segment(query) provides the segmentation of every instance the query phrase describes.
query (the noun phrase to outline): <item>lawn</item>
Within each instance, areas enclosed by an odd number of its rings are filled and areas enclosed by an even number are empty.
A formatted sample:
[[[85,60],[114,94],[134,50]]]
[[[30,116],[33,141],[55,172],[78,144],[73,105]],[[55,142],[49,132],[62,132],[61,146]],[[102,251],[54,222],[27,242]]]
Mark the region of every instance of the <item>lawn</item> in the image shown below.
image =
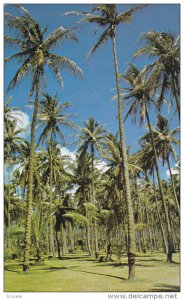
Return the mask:
[[[22,267],[20,261],[14,260],[5,263],[4,282],[4,288],[5,292],[108,292],[112,291],[123,292],[177,292],[180,288],[180,273],[179,254],[177,253],[173,255],[174,263],[166,263],[166,255],[162,253],[152,253],[138,254],[136,261],[136,281],[132,282],[127,280],[128,269],[127,264],[127,257],[123,255],[121,265],[117,265],[115,257],[113,262],[99,262],[85,253],[81,252],[76,252],[78,253],[68,255],[63,260],[45,260],[42,266],[31,265],[28,273],[22,272]]]

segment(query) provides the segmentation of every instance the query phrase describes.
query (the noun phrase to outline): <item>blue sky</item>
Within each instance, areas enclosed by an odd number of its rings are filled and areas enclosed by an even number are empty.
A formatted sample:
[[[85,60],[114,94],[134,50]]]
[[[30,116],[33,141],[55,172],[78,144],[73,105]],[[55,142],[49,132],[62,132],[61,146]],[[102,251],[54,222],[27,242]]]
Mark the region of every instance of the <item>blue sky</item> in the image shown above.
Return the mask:
[[[69,111],[79,115],[73,119],[80,126],[91,116],[110,131],[114,133],[118,131],[117,108],[117,102],[111,98],[115,95],[115,78],[112,51],[111,42],[109,41],[102,47],[98,49],[88,62],[86,62],[86,56],[89,50],[97,40],[100,34],[93,35],[97,26],[82,22],[81,27],[76,33],[79,40],[79,44],[69,42],[58,48],[55,52],[73,60],[81,67],[84,73],[84,78],[73,78],[69,72],[63,72],[64,90],[62,91],[55,78],[48,71],[47,76],[47,84],[46,91],[53,96],[57,92],[61,99],[73,103]],[[130,25],[120,25],[117,34],[117,48],[119,67],[119,72],[124,72],[130,62],[136,63],[140,68],[150,61],[144,57],[140,59],[133,59],[133,54],[139,46],[136,42],[139,36],[143,33],[151,30],[171,32],[178,36],[180,31],[180,8],[179,4],[152,4],[136,12]],[[26,4],[25,6],[31,14],[39,23],[42,28],[48,26],[48,30],[45,36],[55,29],[60,26],[72,27],[79,18],[72,16],[61,16],[62,12],[73,11],[89,11],[91,5],[77,4],[53,4]],[[17,87],[6,95],[12,95],[13,97],[11,104],[19,108],[31,116],[32,111],[24,106],[27,104],[31,78],[27,77]],[[136,150],[139,137],[145,132],[144,125],[141,129],[138,123],[135,126],[129,118],[125,124],[125,128],[126,142],[127,146],[133,145]],[[5,65],[5,89],[18,68],[18,64],[14,62]],[[18,9],[6,5],[4,10],[18,15]],[[128,9],[133,5],[127,4],[122,4],[117,6],[119,11]],[[168,113],[167,108],[163,106],[163,114],[170,118],[173,114],[173,109]],[[171,128],[178,126],[177,114],[171,122]],[[73,139],[68,136],[73,133],[67,130],[63,130],[69,142]],[[14,50],[5,47],[5,56],[12,54]],[[150,114],[152,123],[155,123],[155,113],[151,109]],[[5,25],[5,33],[9,34],[8,30]],[[70,146],[70,149],[74,150],[74,146]]]

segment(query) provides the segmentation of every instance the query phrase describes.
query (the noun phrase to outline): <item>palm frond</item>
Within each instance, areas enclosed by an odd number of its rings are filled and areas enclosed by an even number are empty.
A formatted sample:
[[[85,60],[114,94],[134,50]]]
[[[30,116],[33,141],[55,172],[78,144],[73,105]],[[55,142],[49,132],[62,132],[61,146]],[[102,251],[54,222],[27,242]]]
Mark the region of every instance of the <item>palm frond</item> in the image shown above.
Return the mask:
[[[28,48],[27,47],[27,44],[23,41],[17,38],[16,38],[9,36],[6,35],[4,38],[5,43],[6,43],[13,46],[15,45],[20,46],[24,49]]]
[[[134,13],[136,10],[141,9],[146,6],[148,5],[144,4],[141,4],[139,5],[138,5],[124,12],[123,12],[116,16],[116,20],[117,24],[122,23],[129,23],[132,19],[132,17]]]
[[[76,76],[78,75],[83,76],[83,73],[79,66],[73,61],[65,57],[56,55],[57,54],[50,53],[49,58],[56,63],[57,63],[58,66],[62,69],[68,69],[72,74],[72,75]]]
[[[47,62],[50,69],[56,76],[58,80],[58,81],[61,85],[62,90],[64,87],[63,80],[59,70],[56,63],[51,59],[48,59]]]
[[[25,16],[30,17],[31,17],[29,11],[23,6],[19,4],[11,4],[11,5],[16,7],[20,9],[23,13]]]
[[[106,41],[110,38],[111,29],[109,26],[102,34],[95,45],[91,48],[87,56],[87,59],[89,59],[89,58],[99,47],[100,46],[104,45]]]
[[[9,90],[11,88],[15,87],[16,84],[31,71],[30,66],[31,68],[32,59],[29,57],[22,65],[18,70],[13,78],[9,84],[7,89]]]
[[[43,45],[48,49],[49,49],[54,46],[54,47],[58,46],[61,42],[67,42],[67,40],[71,40],[77,42],[79,41],[73,33],[73,29],[67,29],[62,26],[58,28],[51,33],[48,38],[44,41]]]

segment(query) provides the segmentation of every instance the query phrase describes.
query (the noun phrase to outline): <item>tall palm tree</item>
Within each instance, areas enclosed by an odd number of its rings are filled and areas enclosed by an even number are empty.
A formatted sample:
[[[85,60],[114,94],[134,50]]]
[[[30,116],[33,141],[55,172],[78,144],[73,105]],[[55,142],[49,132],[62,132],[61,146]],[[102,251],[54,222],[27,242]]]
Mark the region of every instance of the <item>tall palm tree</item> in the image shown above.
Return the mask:
[[[85,218],[90,219],[89,213],[87,207],[87,203],[90,202],[89,195],[91,183],[91,159],[90,155],[86,152],[84,152],[81,154],[79,153],[76,157],[76,164],[73,164],[73,171],[72,180],[74,184],[78,187],[75,194],[78,200],[78,207],[81,211],[87,217]],[[90,229],[89,220],[86,224],[86,246],[87,250],[89,253],[89,255],[92,255],[92,253],[90,241]]]
[[[159,100],[159,104],[163,104],[164,97],[167,91],[170,89],[175,99],[179,120],[180,118],[180,99],[179,101],[180,93],[180,85],[179,87],[180,79],[180,38],[175,38],[174,34],[163,32],[159,32],[151,31],[144,34],[141,38],[145,43],[142,47],[135,52],[134,56],[136,57],[142,55],[147,55],[151,58],[156,58],[152,64],[147,67],[151,69],[152,76],[155,82],[159,82],[160,95]]]
[[[7,225],[8,223],[7,230],[7,247],[9,247],[9,233],[11,217],[10,216],[10,188],[11,172],[11,168],[12,164],[15,164],[17,156],[17,154],[21,152],[21,148],[23,144],[23,139],[20,135],[23,131],[23,129],[17,129],[16,126],[16,122],[17,121],[8,119],[5,123],[4,142],[4,154],[5,164],[7,164],[8,176],[8,193],[7,191],[8,199],[7,212],[8,220]]]
[[[86,152],[88,148],[90,149],[91,161],[91,174],[92,178],[91,181],[92,185],[91,183],[92,204],[96,204],[95,196],[94,175],[94,165],[95,153],[95,149],[99,152],[101,153],[103,151],[101,145],[102,147],[102,141],[104,137],[105,131],[91,116],[85,124],[84,123],[85,127],[81,128],[81,136],[80,134],[81,145],[79,149],[79,153],[81,153],[81,155],[85,155]],[[98,256],[99,252],[98,245],[97,228],[96,224],[96,220],[94,219],[95,240],[95,255]]]
[[[119,128],[121,151],[123,162],[123,175],[125,183],[126,197],[128,212],[128,236],[129,240],[128,245],[128,253],[129,275],[129,279],[135,279],[135,243],[134,222],[132,204],[129,177],[126,148],[125,141],[124,129],[122,115],[122,99],[120,89],[120,83],[119,76],[117,55],[116,46],[116,31],[118,26],[123,23],[129,23],[133,16],[134,12],[143,7],[145,5],[138,5],[126,11],[118,13],[116,4],[101,4],[93,6],[92,13],[81,13],[87,15],[82,19],[88,22],[97,24],[99,28],[105,29],[96,43],[89,52],[88,57],[92,54],[101,46],[110,39],[112,42],[112,46],[114,63],[116,82],[117,91],[118,95],[118,110]],[[70,12],[64,14],[75,14],[80,15],[80,12]],[[95,14],[94,12],[98,12],[100,14]]]
[[[159,114],[157,117],[157,126],[152,126],[153,136],[154,134],[155,147],[159,156],[161,157],[163,161],[163,165],[165,164],[165,160],[167,163],[170,176],[175,200],[177,209],[178,209],[178,213],[180,214],[179,202],[177,198],[175,187],[170,164],[170,156],[172,156],[176,162],[178,160],[176,152],[174,145],[179,145],[179,140],[175,136],[179,131],[179,127],[176,128],[170,131],[169,128],[169,123],[167,119],[163,116]],[[144,137],[148,142],[151,138],[149,133],[147,133]]]
[[[153,153],[155,167],[156,169],[159,185],[161,197],[163,204],[166,221],[167,226],[168,242],[168,247],[167,260],[171,262],[172,260],[172,254],[174,250],[172,240],[171,225],[169,219],[168,211],[162,183],[158,163],[158,155],[156,150],[154,137],[149,115],[148,108],[151,104],[155,104],[153,100],[155,91],[152,78],[148,76],[145,72],[146,68],[139,70],[136,66],[130,65],[126,73],[122,77],[126,80],[130,87],[125,89],[126,91],[123,99],[129,100],[131,103],[127,113],[125,120],[131,113],[136,123],[137,116],[139,112],[140,123],[142,124],[146,118],[148,126],[150,135],[150,142],[152,147],[151,149]]]
[[[33,192],[33,167],[35,147],[34,146],[36,122],[37,118],[40,89],[42,80],[45,73],[46,64],[62,84],[63,84],[60,70],[69,69],[73,75],[83,74],[81,70],[76,63],[65,57],[55,54],[50,51],[54,46],[59,46],[61,42],[69,40],[77,41],[72,29],[67,29],[63,27],[60,27],[52,32],[45,40],[44,35],[47,30],[47,26],[45,29],[41,29],[39,24],[33,19],[28,11],[23,7],[23,15],[16,17],[9,14],[7,21],[9,28],[16,31],[16,36],[5,36],[5,42],[13,47],[17,47],[21,50],[5,59],[6,62],[11,61],[14,59],[21,60],[22,63],[15,75],[9,84],[8,89],[15,87],[22,78],[31,73],[32,75],[32,82],[30,92],[31,96],[35,92],[34,110],[32,119],[31,130],[30,152],[29,169],[28,189],[27,198],[27,215],[25,239],[24,261],[22,270],[27,271],[29,268],[30,242],[31,226],[31,216]]]
[[[67,102],[60,104],[59,99],[56,94],[53,98],[48,94],[44,94],[44,99],[40,103],[40,110],[38,115],[39,125],[44,126],[42,132],[38,141],[38,145],[42,139],[42,141],[48,139],[49,145],[50,170],[50,191],[49,198],[50,212],[52,211],[53,197],[52,198],[53,192],[53,142],[55,141],[57,134],[62,140],[63,143],[65,140],[63,132],[61,131],[61,127],[67,126],[68,127],[74,127],[74,125],[68,117],[72,114],[67,114],[63,112],[67,107],[72,106]],[[49,256],[54,256],[54,252],[53,227],[53,219],[51,216],[49,227]]]

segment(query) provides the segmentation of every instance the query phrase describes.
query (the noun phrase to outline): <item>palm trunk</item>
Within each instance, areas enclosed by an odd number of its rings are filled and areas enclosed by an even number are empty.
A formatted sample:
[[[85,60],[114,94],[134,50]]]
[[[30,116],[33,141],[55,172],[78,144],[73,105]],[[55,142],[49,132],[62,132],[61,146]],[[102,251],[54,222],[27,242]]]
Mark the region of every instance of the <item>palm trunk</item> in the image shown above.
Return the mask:
[[[150,242],[150,247],[152,253],[153,251],[153,235],[152,233],[150,220],[148,210],[147,202],[145,202],[145,206],[146,216],[148,226],[148,230]],[[147,199],[146,186],[146,182],[148,183],[149,181],[147,173],[147,171],[145,176],[146,176],[145,180],[147,180],[145,181],[144,192],[145,199]]]
[[[88,251],[91,257],[92,253],[90,243],[90,229],[88,219],[89,221],[88,209],[86,206],[85,210],[86,208],[86,216],[87,220],[86,229],[86,233],[87,247]]]
[[[167,250],[167,243],[166,239],[163,225],[159,209],[158,205],[158,201],[156,193],[155,181],[154,170],[153,168],[153,182],[154,192],[154,196],[156,204],[157,213],[160,225],[162,235],[163,243],[163,247],[165,254]]]
[[[114,65],[115,69],[116,81],[118,97],[118,114],[119,124],[120,142],[121,152],[123,163],[123,173],[125,188],[125,192],[127,204],[128,218],[128,256],[129,274],[128,278],[132,280],[135,279],[135,254],[136,256],[135,250],[136,252],[135,241],[134,220],[132,203],[130,187],[128,165],[126,148],[125,141],[124,130],[122,114],[122,99],[120,91],[120,83],[119,79],[118,66],[116,48],[115,33],[112,39],[113,50],[114,60]]]
[[[61,244],[62,248],[61,246],[62,250],[62,256],[63,258],[66,254],[66,229],[65,225],[61,224]]]
[[[69,246],[70,253],[74,253],[74,233],[73,226],[71,222],[68,222],[68,232]]]
[[[56,242],[58,254],[58,258],[60,259],[61,258],[60,251],[60,244],[58,236],[58,231],[56,228]]]
[[[30,242],[31,230],[31,217],[32,211],[33,191],[33,167],[34,161],[35,145],[34,147],[35,135],[36,123],[38,111],[39,95],[39,82],[37,82],[36,87],[36,92],[34,106],[34,110],[31,127],[31,133],[30,154],[29,160],[28,175],[28,181],[27,200],[27,204],[26,225],[25,233],[24,248],[24,254],[23,267],[23,271],[28,271],[29,267],[30,246],[31,240]]]
[[[157,238],[156,231],[157,227],[154,223],[154,221],[155,215],[152,215],[151,218],[151,222],[152,226],[151,224],[151,229],[153,237],[153,244],[154,250],[158,251],[158,247]]]
[[[151,138],[151,142],[152,148],[154,152],[155,164],[156,171],[159,185],[160,193],[164,209],[164,211],[166,222],[167,233],[168,243],[167,260],[168,262],[172,262],[172,254],[174,251],[174,249],[172,239],[171,226],[170,224],[168,211],[167,207],[164,193],[161,179],[158,164],[158,159],[154,143],[153,134],[151,126],[148,112],[145,103],[145,106],[146,116],[150,133]]]
[[[52,197],[53,183],[53,172],[52,155],[52,148],[53,144],[52,137],[52,131],[51,129],[50,136],[50,184],[49,201],[50,218],[49,223],[49,257],[53,257],[55,256],[54,241],[53,221],[52,212],[52,207],[53,201]]]
[[[8,199],[7,208],[7,243],[8,257],[10,253],[10,232],[11,220],[10,205],[11,204],[10,199],[10,178],[11,174],[10,167],[11,162],[10,161],[10,156],[8,159],[8,197],[7,201]]]
[[[150,220],[148,212],[147,204],[145,202],[146,217],[148,224],[148,228],[150,243],[150,247],[152,253],[153,251],[153,240],[151,228]]]
[[[177,208],[179,215],[180,217],[180,209],[178,199],[176,194],[175,185],[174,187],[174,182],[171,169],[170,165],[169,156],[167,158],[168,167],[170,175],[172,186],[175,200]]]
[[[94,179],[94,148],[92,144],[91,149],[92,165],[92,201],[95,206],[95,196]],[[95,253],[95,257],[98,258],[99,254],[98,242],[98,238],[97,225],[96,218],[94,218],[94,231]]]

